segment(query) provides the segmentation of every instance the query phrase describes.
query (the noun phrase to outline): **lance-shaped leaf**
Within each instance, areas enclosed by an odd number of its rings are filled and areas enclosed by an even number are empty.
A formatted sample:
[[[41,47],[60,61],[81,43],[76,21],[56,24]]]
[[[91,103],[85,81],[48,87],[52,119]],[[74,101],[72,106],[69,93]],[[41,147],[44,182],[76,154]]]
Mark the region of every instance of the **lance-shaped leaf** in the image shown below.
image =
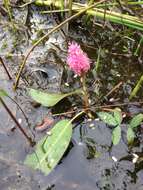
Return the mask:
[[[135,134],[132,128],[130,126],[127,131],[127,140],[129,144],[133,143],[135,136]]]
[[[141,113],[139,114],[138,114],[132,118],[132,119],[129,124],[129,127],[127,131],[127,139],[129,144],[130,144],[134,141],[135,135],[134,129],[138,127],[141,123],[143,120],[143,114]]]
[[[32,168],[41,170],[45,175],[48,175],[58,163],[59,161],[62,157],[64,153],[68,146],[71,139],[72,133],[72,126],[70,121],[65,119],[60,121],[51,129],[50,134],[49,136],[45,136],[42,140],[40,140],[36,146],[36,150],[31,154],[26,157],[25,164],[32,167]]]
[[[98,112],[97,114],[102,121],[109,125],[113,126],[117,126],[118,124],[118,123],[111,113],[103,112]]]
[[[117,145],[119,142],[121,138],[121,129],[119,125],[113,129],[112,134],[112,141],[114,145]]]
[[[119,126],[121,124],[122,120],[122,114],[120,109],[119,108],[115,108],[114,111],[114,117],[118,124]]]
[[[43,106],[50,107],[51,107],[57,104],[59,101],[68,96],[76,94],[81,94],[82,92],[82,90],[80,89],[77,90],[69,93],[64,94],[48,93],[40,91],[41,90],[30,89],[29,92],[29,94],[33,99],[34,100],[39,103],[43,105]]]
[[[133,117],[133,118],[130,122],[130,124],[129,124],[132,129],[133,129],[139,126],[143,120],[143,114],[141,113],[137,115]]]

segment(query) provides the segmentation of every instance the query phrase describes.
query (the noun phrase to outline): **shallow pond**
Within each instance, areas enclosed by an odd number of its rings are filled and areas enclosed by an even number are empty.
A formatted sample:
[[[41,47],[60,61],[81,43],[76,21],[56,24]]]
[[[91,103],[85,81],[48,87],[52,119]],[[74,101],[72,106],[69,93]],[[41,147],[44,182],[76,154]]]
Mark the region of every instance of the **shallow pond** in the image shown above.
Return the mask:
[[[135,143],[129,148],[126,138],[127,125],[126,124],[131,117],[138,113],[143,113],[142,103],[128,104],[128,98],[132,89],[142,73],[142,52],[137,56],[133,56],[140,38],[141,33],[124,28],[107,23],[104,29],[99,26],[89,25],[88,27],[83,24],[82,19],[78,19],[70,25],[69,33],[65,36],[62,30],[51,35],[49,39],[37,46],[30,56],[21,78],[18,90],[13,93],[12,86],[13,82],[9,80],[1,64],[0,67],[0,87],[6,90],[10,97],[14,98],[24,111],[27,116],[31,128],[29,129],[26,121],[21,111],[14,102],[5,97],[5,101],[13,113],[22,125],[28,131],[30,135],[34,136],[36,141],[46,134],[46,130],[42,131],[35,130],[35,127],[47,116],[57,121],[62,116],[52,116],[52,114],[68,111],[75,106],[81,109],[81,99],[73,97],[64,100],[52,109],[45,108],[34,103],[27,93],[26,87],[40,88],[52,92],[58,92],[62,91],[67,92],[80,87],[79,79],[74,77],[73,74],[65,69],[65,63],[67,51],[67,39],[74,40],[80,43],[83,50],[85,50],[92,61],[92,72],[89,74],[87,82],[90,88],[91,103],[93,111],[96,112],[95,106],[106,105],[116,105],[128,116],[123,120],[122,129],[122,137],[120,142],[117,146],[112,146],[111,137],[112,128],[99,120],[96,114],[95,119],[90,120],[85,117],[81,118],[74,123],[75,127],[73,133],[72,140],[67,150],[59,164],[56,167],[48,176],[44,176],[41,172],[32,170],[23,164],[27,154],[33,150],[25,140],[2,106],[0,108],[0,190],[34,190],[75,190],[136,190],[143,190],[143,130],[139,129]],[[43,15],[39,12],[44,9],[33,5],[19,9],[14,8],[14,17],[17,22],[17,28],[15,32],[13,27],[6,17],[1,15],[0,20],[0,54],[14,79],[18,68],[25,53],[30,46],[39,38],[55,25],[60,18],[55,15]],[[95,63],[96,61],[99,53],[99,71],[98,76],[95,71]],[[108,95],[108,94],[118,83],[122,83],[117,90]],[[133,164],[134,153],[139,156],[139,160]],[[142,95],[140,92],[135,100],[141,101]],[[121,103],[127,103],[123,106],[120,106]],[[66,26],[62,29],[66,32]],[[65,117],[71,117],[70,114]]]

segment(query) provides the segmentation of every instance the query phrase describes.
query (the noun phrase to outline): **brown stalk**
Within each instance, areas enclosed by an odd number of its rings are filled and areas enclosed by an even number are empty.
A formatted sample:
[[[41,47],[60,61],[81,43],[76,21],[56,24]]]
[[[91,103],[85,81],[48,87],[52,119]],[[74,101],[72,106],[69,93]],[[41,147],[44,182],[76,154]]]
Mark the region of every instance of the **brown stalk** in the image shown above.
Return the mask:
[[[1,97],[0,96],[0,101],[9,115],[15,123],[16,125],[25,137],[28,141],[31,146],[34,146],[35,144],[35,143],[32,139],[32,138],[27,135],[27,134],[21,126],[15,117],[10,110]]]
[[[86,86],[86,75],[84,72],[83,76],[82,74],[80,80],[81,78],[81,80],[83,92],[84,104],[84,110],[86,114],[87,114],[89,118],[93,118],[90,108],[89,101],[89,96]]]
[[[12,80],[12,78],[4,62],[2,58],[0,56],[0,62],[2,65],[8,76],[9,80]]]

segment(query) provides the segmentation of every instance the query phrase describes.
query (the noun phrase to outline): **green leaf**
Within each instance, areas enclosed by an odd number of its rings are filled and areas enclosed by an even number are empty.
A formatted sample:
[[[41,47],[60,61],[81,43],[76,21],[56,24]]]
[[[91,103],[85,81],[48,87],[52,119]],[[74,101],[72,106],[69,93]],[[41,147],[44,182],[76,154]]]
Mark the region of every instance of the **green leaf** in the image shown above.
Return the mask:
[[[121,138],[121,129],[119,125],[117,127],[113,129],[112,134],[112,141],[114,145],[117,145],[119,142]]]
[[[139,114],[134,117],[133,118],[130,122],[130,124],[129,124],[132,129],[135,128],[140,125],[143,120],[143,114],[139,113],[141,114]]]
[[[58,163],[59,161],[62,157],[64,153],[68,146],[71,139],[72,133],[72,125],[70,121],[65,119],[60,121],[50,130],[50,134],[49,136],[45,136],[42,140],[40,140],[36,146],[36,150],[31,154],[26,157],[25,164],[32,167],[32,168],[41,170],[45,175],[48,175]]]
[[[114,117],[113,118],[112,114],[105,112],[98,112],[97,114],[102,121],[109,125],[114,126],[118,125],[118,123]]]
[[[119,126],[121,124],[122,120],[122,114],[120,109],[119,108],[115,108],[114,113],[114,117],[118,124]]]
[[[127,131],[127,139],[129,144],[130,144],[134,141],[135,135],[135,134],[132,128],[130,126]]]
[[[43,105],[44,106],[51,107],[55,105],[61,100],[66,97],[71,95],[76,94],[82,93],[81,89],[75,91],[70,93],[64,94],[60,94],[48,93],[33,89],[30,89],[29,92],[30,96],[37,102]]]
[[[0,97],[3,97],[8,96],[7,92],[5,90],[1,89],[0,90]]]

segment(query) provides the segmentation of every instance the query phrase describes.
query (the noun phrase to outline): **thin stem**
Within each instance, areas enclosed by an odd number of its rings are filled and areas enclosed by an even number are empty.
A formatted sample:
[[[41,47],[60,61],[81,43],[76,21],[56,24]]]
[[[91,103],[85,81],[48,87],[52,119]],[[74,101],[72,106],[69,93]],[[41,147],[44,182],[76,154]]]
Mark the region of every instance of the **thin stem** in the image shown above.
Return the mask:
[[[4,62],[2,58],[0,56],[0,62],[4,68],[9,78],[9,80],[12,80],[12,78]]]
[[[65,12],[69,12],[71,10],[69,9],[65,9],[63,10],[53,10],[45,11],[41,11],[39,12],[43,14],[56,13]],[[80,8],[78,9],[75,8],[74,10],[72,7],[72,12],[73,10],[80,11]]]
[[[21,106],[17,103],[14,99],[7,95],[8,98],[17,105],[17,106],[21,111],[24,117],[28,127],[30,131],[33,136],[34,139],[35,136],[30,127],[30,124],[28,118],[25,113]]]
[[[143,74],[140,78],[140,79],[131,93],[129,99],[130,100],[135,96],[136,96],[137,93],[141,87],[143,83]]]
[[[89,118],[93,118],[90,108],[89,101],[89,97],[88,92],[86,86],[86,74],[82,74],[84,75],[81,75],[81,81],[83,90],[84,98],[84,110],[86,114],[87,114]]]
[[[77,112],[77,110],[78,109],[78,111],[82,111],[86,112],[84,111],[92,109],[94,112],[98,109],[99,111],[99,109],[104,110],[104,109],[108,109],[112,110],[109,108],[114,107],[121,107],[129,105],[136,105],[143,104],[143,101],[139,102],[130,102],[124,103],[112,104],[100,106],[100,105],[97,106],[91,105],[90,108],[85,109],[83,110],[82,108],[78,108],[77,106],[77,109],[75,110],[61,113],[53,114],[53,116],[58,116],[70,114]]]
[[[16,125],[25,137],[27,139],[31,146],[34,146],[35,144],[35,143],[32,139],[32,138],[27,135],[27,134],[21,126],[15,117],[10,110],[1,97],[0,96],[0,101],[4,107],[5,109],[8,113],[12,119],[15,123]]]
[[[76,118],[85,113],[85,111],[82,111],[77,114],[70,120],[68,124],[73,122]]]
[[[136,49],[134,53],[135,56],[138,56],[139,49],[141,48],[141,44],[143,43],[143,36],[142,36]]]
[[[109,96],[118,89],[120,88],[120,86],[124,83],[122,81],[120,82],[111,89],[104,97],[108,98],[107,97]]]
[[[84,73],[81,77],[81,81],[84,95],[84,107],[85,109],[90,107],[89,106],[88,94],[86,86],[86,80],[85,82],[86,76]]]
[[[73,15],[72,14],[72,8],[73,0],[69,0],[69,16]]]

